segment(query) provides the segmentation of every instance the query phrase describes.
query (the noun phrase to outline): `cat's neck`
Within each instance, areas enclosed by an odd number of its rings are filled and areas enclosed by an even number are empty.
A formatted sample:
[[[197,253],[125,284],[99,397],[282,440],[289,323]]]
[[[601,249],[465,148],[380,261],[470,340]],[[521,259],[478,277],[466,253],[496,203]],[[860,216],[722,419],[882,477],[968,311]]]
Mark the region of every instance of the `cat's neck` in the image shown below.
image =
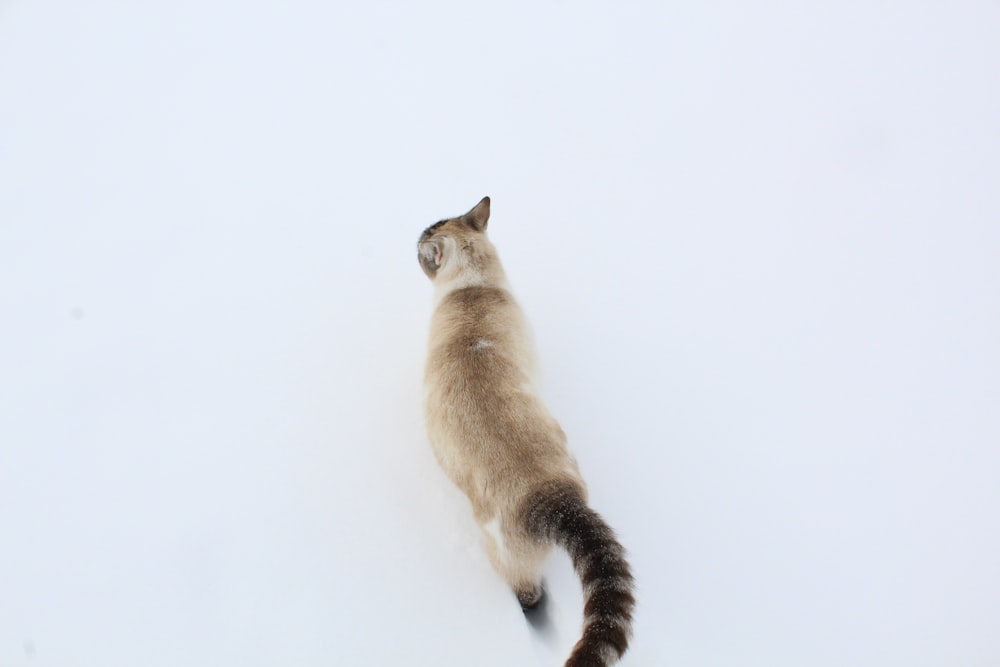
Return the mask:
[[[435,305],[439,305],[448,295],[457,290],[473,287],[484,287],[497,288],[509,291],[509,285],[502,268],[497,267],[489,272],[483,272],[468,270],[462,271],[453,277],[446,280],[435,281]]]

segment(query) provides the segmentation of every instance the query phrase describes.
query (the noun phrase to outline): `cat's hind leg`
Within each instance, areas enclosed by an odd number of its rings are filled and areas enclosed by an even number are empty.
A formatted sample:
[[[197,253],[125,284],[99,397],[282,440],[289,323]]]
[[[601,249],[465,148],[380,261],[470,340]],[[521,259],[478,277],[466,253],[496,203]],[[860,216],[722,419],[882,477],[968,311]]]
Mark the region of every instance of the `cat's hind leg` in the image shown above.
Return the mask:
[[[551,549],[550,545],[531,541],[502,529],[500,523],[496,518],[483,524],[488,556],[495,570],[504,578],[515,594],[522,608],[526,611],[537,607],[544,597],[541,573],[543,562]]]

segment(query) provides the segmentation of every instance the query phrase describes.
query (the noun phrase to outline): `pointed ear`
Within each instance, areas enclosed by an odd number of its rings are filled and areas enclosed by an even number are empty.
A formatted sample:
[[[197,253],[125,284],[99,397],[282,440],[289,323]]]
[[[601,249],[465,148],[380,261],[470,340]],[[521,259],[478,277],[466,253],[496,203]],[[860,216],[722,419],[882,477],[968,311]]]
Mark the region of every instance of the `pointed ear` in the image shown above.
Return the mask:
[[[486,230],[490,213],[490,199],[488,196],[483,198],[480,202],[467,213],[464,217],[469,226],[478,231],[482,232]]]

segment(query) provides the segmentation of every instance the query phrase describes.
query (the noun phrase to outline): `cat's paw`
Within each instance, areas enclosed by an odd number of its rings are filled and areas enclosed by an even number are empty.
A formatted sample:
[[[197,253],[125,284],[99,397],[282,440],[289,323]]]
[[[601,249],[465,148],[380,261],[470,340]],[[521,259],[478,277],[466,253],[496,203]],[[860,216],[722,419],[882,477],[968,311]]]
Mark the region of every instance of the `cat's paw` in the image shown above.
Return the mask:
[[[531,587],[515,591],[518,600],[523,610],[526,611],[536,608],[543,599],[545,592],[541,584]]]

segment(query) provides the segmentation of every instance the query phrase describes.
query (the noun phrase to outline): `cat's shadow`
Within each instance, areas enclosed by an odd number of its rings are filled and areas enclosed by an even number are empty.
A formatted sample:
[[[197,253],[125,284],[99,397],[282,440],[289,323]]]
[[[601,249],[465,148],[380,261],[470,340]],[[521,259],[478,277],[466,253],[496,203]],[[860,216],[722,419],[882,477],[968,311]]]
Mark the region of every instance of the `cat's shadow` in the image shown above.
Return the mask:
[[[525,619],[543,642],[550,645],[555,645],[557,638],[556,627],[552,617],[552,612],[550,606],[550,595],[546,592],[536,606],[524,610]]]

